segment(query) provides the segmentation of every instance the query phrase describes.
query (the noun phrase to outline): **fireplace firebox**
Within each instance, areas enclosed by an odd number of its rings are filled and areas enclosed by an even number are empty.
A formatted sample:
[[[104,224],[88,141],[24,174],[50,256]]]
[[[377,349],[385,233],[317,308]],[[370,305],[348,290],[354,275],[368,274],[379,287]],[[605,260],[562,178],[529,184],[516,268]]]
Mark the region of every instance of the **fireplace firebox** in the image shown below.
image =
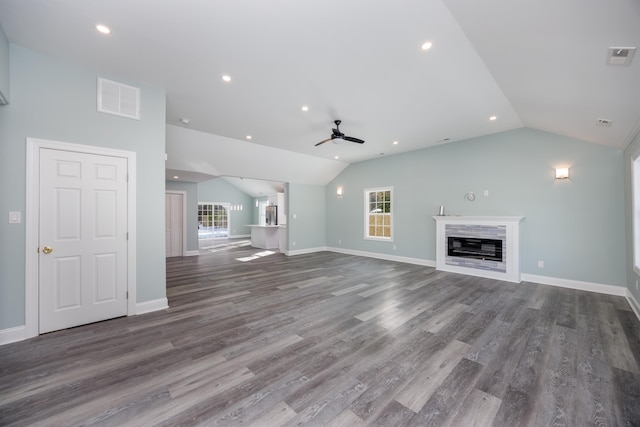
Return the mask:
[[[456,257],[469,258],[502,262],[503,260],[503,252],[502,250],[503,244],[502,240],[492,239],[476,238],[449,236],[448,239],[448,255]]]

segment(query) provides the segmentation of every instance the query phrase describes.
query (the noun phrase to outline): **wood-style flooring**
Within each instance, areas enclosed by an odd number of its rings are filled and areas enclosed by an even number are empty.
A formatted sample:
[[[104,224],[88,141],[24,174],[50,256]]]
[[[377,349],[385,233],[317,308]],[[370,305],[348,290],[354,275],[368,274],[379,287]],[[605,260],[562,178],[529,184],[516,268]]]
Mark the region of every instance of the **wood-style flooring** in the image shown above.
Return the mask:
[[[202,256],[167,259],[167,291],[170,309],[83,326],[0,347],[0,425],[100,426],[262,426],[640,426],[640,324],[624,298],[526,283],[516,284],[436,271],[432,268],[327,252],[289,257],[245,246],[230,246],[226,250],[202,251]]]

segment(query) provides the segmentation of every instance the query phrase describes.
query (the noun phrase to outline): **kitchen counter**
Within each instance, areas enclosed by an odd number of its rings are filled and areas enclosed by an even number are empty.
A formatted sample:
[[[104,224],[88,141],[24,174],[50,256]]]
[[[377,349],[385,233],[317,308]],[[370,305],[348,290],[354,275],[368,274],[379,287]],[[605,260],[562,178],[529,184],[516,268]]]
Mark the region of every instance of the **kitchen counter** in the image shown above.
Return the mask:
[[[248,225],[251,229],[251,246],[264,249],[279,249],[280,243],[280,237],[279,230],[285,226],[273,225]]]

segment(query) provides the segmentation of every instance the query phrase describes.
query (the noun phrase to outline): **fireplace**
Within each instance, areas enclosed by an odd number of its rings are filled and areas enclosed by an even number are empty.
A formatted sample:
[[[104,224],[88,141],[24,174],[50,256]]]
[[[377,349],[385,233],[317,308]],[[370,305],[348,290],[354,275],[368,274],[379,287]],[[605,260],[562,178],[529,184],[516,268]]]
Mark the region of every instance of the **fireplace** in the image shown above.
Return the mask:
[[[436,223],[436,268],[440,270],[520,283],[519,226],[524,217],[492,216],[434,216]]]
[[[502,250],[503,244],[502,240],[495,239],[475,238],[456,236],[448,236],[448,255],[450,256],[476,259],[503,262],[503,255]]]

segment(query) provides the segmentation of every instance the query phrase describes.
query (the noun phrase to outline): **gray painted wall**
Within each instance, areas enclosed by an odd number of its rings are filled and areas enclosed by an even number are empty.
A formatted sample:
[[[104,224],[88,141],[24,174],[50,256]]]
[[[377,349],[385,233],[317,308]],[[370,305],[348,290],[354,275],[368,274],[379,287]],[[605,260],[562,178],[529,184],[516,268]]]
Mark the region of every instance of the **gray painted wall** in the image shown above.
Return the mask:
[[[322,248],[326,246],[326,216],[325,193],[325,186],[290,183],[288,185],[288,218],[287,222],[288,238],[288,251],[295,251],[307,249]]]
[[[198,198],[197,183],[166,181],[166,190],[182,191],[186,192],[186,210],[187,246],[186,251],[198,251],[198,223],[197,214]]]
[[[0,28],[0,92],[8,103],[10,102],[10,46],[7,38],[1,25]]]
[[[632,173],[632,157],[640,152],[640,132],[625,151],[624,156],[625,185],[626,217],[625,221],[627,232],[626,234],[627,238],[626,242],[627,254],[627,285],[628,289],[632,294],[637,302],[640,302],[640,292],[636,287],[636,283],[640,282],[640,274],[636,273],[633,267],[633,216],[634,208],[632,204],[633,200]]]
[[[0,220],[0,330],[22,325],[25,321],[25,234],[26,138],[31,137],[132,151],[137,152],[137,301],[142,302],[165,298],[165,244],[164,240],[165,94],[163,90],[57,61],[19,46],[10,44],[12,104],[0,108],[0,169],[4,173],[0,186],[0,212],[6,216],[10,210],[23,212],[23,223],[11,224]],[[96,112],[96,83],[98,75],[141,88],[141,120],[137,121]]]
[[[446,214],[475,215],[525,216],[521,226],[521,264],[523,273],[603,284],[622,286],[626,284],[626,268],[623,159],[622,152],[615,149],[529,129],[511,131],[363,162],[350,165],[326,187],[327,215],[327,246],[435,261],[435,222],[432,218],[444,204]],[[364,188],[394,186],[394,239],[393,243],[364,240]],[[554,180],[554,168],[562,165],[570,166],[570,180]],[[474,202],[465,201],[464,196],[470,190],[477,196]],[[340,199],[336,195],[337,186],[344,186],[344,196]],[[544,260],[544,268],[537,268],[537,260]],[[484,190],[489,190],[489,196],[483,196]]]
[[[218,178],[203,182],[197,184],[198,194],[198,202],[228,202],[232,204],[243,204],[243,211],[230,211],[230,237],[237,236],[245,236],[250,235],[250,229],[247,225],[254,224],[253,219],[255,207],[255,199],[231,184],[227,181],[221,178]]]

